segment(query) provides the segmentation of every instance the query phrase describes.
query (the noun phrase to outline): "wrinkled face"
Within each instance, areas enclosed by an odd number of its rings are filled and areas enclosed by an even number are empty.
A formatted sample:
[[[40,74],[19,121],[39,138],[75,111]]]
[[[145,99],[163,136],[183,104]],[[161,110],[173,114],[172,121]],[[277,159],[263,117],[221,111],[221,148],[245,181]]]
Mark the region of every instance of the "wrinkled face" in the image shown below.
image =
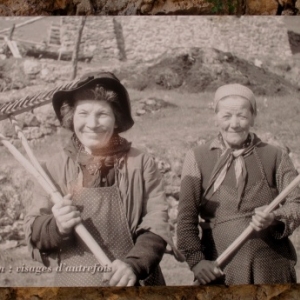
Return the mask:
[[[114,131],[115,125],[115,117],[112,109],[108,102],[99,100],[81,100],[76,103],[73,120],[74,126],[74,131],[76,135],[85,148],[88,153],[92,153],[96,152],[107,145]]]
[[[251,106],[250,102],[246,99],[242,97],[234,96],[229,96],[224,99],[220,100],[218,104],[216,116],[217,125],[219,128],[225,142],[230,147],[236,149],[240,148],[248,136],[250,128],[254,125],[254,121],[255,117],[251,111]]]

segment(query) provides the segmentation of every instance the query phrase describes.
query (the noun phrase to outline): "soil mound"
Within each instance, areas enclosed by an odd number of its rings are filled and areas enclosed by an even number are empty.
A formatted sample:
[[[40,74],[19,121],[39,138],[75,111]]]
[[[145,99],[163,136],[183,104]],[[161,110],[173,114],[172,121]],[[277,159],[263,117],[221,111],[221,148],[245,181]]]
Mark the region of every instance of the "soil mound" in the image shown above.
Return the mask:
[[[125,72],[120,74],[124,79],[129,87],[143,89],[150,88],[176,89],[180,91],[195,93],[209,91],[214,91],[220,86],[227,83],[239,83],[250,87],[256,95],[267,95],[284,94],[299,90],[299,87],[294,85],[290,82],[264,68],[261,61],[257,60],[253,63],[238,57],[230,53],[211,48],[194,48],[183,50],[173,50],[173,53],[166,54],[161,58],[159,62],[142,71],[139,76],[135,73],[125,75]]]

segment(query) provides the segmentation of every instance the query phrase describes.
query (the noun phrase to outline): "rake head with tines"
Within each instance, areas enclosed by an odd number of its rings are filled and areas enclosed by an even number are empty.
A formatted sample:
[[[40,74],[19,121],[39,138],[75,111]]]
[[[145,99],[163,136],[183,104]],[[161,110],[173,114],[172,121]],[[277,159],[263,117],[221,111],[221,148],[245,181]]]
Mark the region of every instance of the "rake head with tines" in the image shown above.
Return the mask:
[[[74,80],[76,81],[69,82],[65,84],[58,86],[51,90],[50,91],[38,93],[37,95],[31,96],[27,96],[21,99],[16,100],[8,102],[6,102],[0,105],[0,121],[5,119],[12,115],[15,115],[20,114],[24,112],[29,111],[37,107],[50,103],[53,95],[56,91],[61,90],[66,90],[70,89],[76,85],[79,81],[80,80]]]

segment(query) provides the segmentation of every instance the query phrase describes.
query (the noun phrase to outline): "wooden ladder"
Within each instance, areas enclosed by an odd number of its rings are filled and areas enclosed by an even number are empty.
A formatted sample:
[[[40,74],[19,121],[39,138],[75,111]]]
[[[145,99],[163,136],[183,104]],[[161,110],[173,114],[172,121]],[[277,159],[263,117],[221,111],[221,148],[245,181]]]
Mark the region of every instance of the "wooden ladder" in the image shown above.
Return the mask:
[[[60,31],[61,25],[56,23],[52,23],[50,28],[48,36],[48,40],[47,44],[49,45],[60,46],[61,44]]]

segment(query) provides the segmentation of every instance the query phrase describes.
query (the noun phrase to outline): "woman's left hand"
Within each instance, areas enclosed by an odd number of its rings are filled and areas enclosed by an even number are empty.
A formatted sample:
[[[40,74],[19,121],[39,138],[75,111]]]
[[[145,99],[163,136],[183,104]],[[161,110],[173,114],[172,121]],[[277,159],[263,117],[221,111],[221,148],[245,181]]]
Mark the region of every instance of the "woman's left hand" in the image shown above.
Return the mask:
[[[112,286],[134,286],[137,280],[137,278],[133,271],[132,267],[128,264],[122,261],[117,259],[112,262],[111,267],[112,268],[112,272],[107,273],[106,272],[104,276],[105,280],[109,281],[109,285]]]
[[[255,214],[252,218],[252,220],[250,223],[250,224],[253,228],[256,231],[260,231],[265,229],[271,225],[274,221],[275,217],[273,212],[269,213],[263,212],[266,206],[263,206],[255,209]]]

